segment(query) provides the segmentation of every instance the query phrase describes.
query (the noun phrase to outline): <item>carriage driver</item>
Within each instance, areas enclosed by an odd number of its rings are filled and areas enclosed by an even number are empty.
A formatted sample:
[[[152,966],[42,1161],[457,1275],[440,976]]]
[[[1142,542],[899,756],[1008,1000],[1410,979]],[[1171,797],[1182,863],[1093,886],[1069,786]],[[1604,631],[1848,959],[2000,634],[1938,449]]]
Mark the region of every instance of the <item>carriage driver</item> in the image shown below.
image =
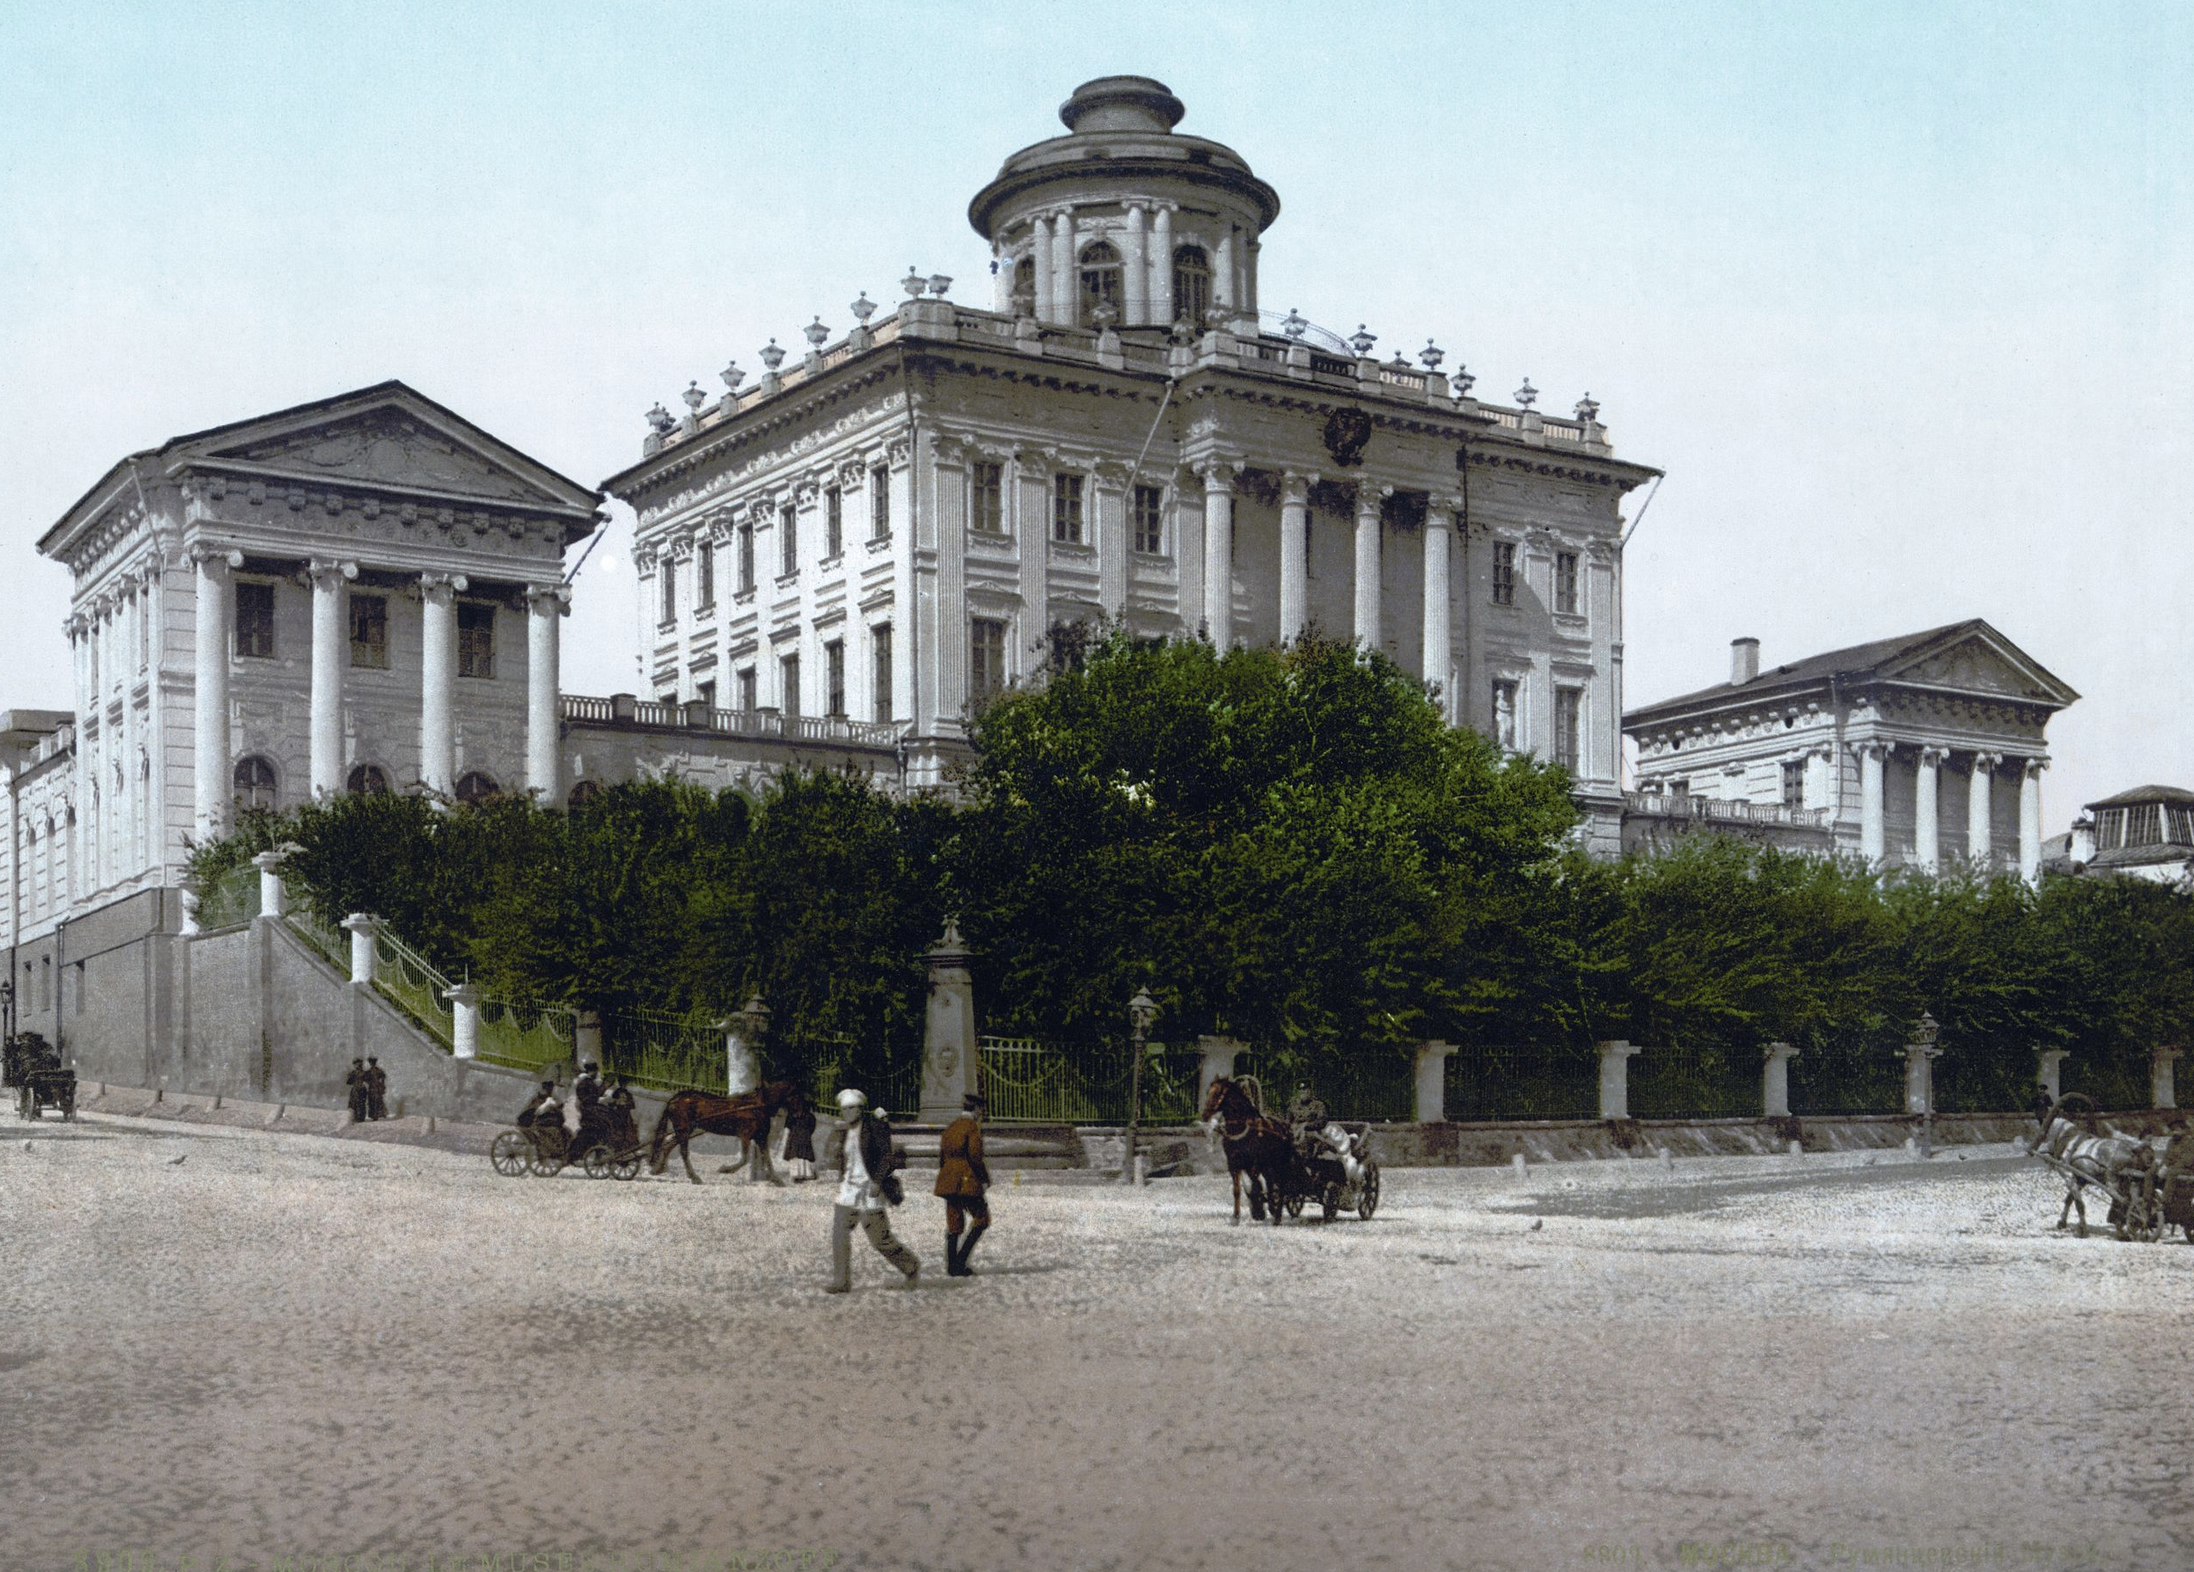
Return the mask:
[[[520,1128],[539,1124],[560,1124],[562,1105],[555,1095],[555,1084],[553,1080],[543,1080],[536,1095],[519,1114],[515,1122]]]
[[[602,1117],[599,1107],[606,1091],[596,1062],[589,1061],[584,1063],[572,1089],[573,1099],[577,1107],[577,1122],[582,1146],[586,1145],[585,1136],[602,1128]]]
[[[1317,1133],[1327,1124],[1327,1112],[1322,1102],[1308,1085],[1299,1085],[1288,1107],[1287,1115],[1297,1155],[1306,1159],[1311,1155]]]

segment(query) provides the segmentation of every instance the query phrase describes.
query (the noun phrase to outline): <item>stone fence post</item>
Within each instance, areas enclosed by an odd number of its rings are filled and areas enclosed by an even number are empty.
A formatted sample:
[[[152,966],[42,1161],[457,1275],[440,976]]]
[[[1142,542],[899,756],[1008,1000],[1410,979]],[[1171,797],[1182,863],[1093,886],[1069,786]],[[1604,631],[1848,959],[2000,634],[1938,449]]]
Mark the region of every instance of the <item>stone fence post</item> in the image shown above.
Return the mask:
[[[1414,1115],[1418,1124],[1445,1122],[1444,1090],[1447,1060],[1456,1052],[1455,1045],[1440,1040],[1426,1040],[1417,1045],[1415,1062]]]
[[[737,1096],[756,1090],[760,1084],[760,1067],[751,1044],[745,1040],[743,1019],[734,1015],[714,1021],[715,1028],[725,1034],[727,1054],[727,1095]]]
[[[1237,1058],[1245,1046],[1238,1040],[1227,1036],[1203,1035],[1198,1038],[1197,1046],[1200,1057],[1196,1106],[1199,1117],[1208,1098],[1211,1085],[1218,1079],[1233,1077]]]
[[[272,850],[255,855],[252,861],[260,874],[261,915],[267,917],[281,917],[287,913],[286,888],[279,871],[284,861],[283,853]]]
[[[2175,1109],[2175,1060],[2183,1050],[2177,1046],[2158,1046],[2152,1049],[2151,1077],[2152,1091],[2152,1106],[2159,1110]]]
[[[443,994],[453,1009],[453,1056],[459,1059],[472,1059],[477,1056],[480,992],[475,985],[465,982],[449,987]]]
[[[2038,1056],[2037,1084],[2053,1103],[2061,1097],[2061,1066],[2069,1056],[2068,1051],[2060,1049],[2041,1050]]]
[[[186,889],[181,895],[181,911],[180,937],[197,937],[201,932],[199,914],[201,903],[196,892]]]
[[[602,1027],[600,1013],[590,1010],[579,1013],[574,1029],[574,1055],[578,1063],[602,1063]]]
[[[926,952],[929,985],[925,1022],[920,1109],[920,1120],[926,1124],[947,1124],[960,1115],[963,1096],[980,1089],[979,1043],[976,1031],[975,995],[970,967],[972,952],[959,935],[955,919],[948,919],[941,939]]]
[[[1643,1050],[1625,1040],[1606,1040],[1597,1044],[1600,1057],[1599,1098],[1599,1117],[1604,1120],[1625,1120],[1629,1118],[1627,1090],[1628,1060]]]
[[[349,914],[340,925],[351,934],[350,953],[351,982],[355,985],[370,986],[375,982],[377,975],[377,957],[376,940],[386,923],[375,915],[361,912]]]
[[[1799,1055],[1799,1050],[1793,1045],[1783,1042],[1774,1042],[1767,1045],[1764,1051],[1762,1097],[1764,1118],[1786,1118],[1790,1116],[1788,1085],[1788,1069],[1790,1061]]]

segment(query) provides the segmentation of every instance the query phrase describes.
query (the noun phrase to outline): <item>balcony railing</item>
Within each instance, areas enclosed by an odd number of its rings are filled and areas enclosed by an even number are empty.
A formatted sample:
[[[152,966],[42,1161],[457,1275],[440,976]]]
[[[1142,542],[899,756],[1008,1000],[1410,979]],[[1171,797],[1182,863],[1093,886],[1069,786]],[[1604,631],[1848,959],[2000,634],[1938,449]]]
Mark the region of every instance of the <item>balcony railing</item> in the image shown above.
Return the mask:
[[[772,710],[711,709],[698,701],[684,704],[665,704],[621,694],[607,698],[564,694],[560,699],[563,720],[576,725],[629,725],[769,741],[890,749],[896,745],[900,732],[894,723],[861,721],[841,716],[786,715]]]
[[[1641,816],[1753,825],[1770,825],[1805,828],[1826,828],[1831,820],[1828,808],[1794,808],[1789,806],[1655,793],[1625,792],[1625,812]]]

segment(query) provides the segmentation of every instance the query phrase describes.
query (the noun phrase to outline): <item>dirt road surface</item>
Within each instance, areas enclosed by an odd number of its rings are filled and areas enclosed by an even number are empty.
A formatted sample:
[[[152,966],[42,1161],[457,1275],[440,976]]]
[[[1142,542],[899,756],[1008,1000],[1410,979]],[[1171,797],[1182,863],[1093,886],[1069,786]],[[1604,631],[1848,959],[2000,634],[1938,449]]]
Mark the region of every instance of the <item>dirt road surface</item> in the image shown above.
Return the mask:
[[[858,1239],[854,1293],[821,1294],[831,1188],[497,1178],[483,1156],[111,1118],[31,1126],[0,1120],[0,1568],[135,1572],[600,1569],[694,1572],[746,1565],[1091,1571],[1763,1566],[2194,1567],[2194,1247],[2055,1235],[2056,1184],[2000,1147],[1922,1164],[1858,1156],[1558,1165],[1528,1171],[1390,1170],[1375,1220],[1229,1227],[1224,1179],[1167,1180],[1140,1191],[1030,1182],[1002,1187],[973,1281],[943,1277],[941,1204],[917,1194],[893,1218],[926,1266],[913,1293]]]

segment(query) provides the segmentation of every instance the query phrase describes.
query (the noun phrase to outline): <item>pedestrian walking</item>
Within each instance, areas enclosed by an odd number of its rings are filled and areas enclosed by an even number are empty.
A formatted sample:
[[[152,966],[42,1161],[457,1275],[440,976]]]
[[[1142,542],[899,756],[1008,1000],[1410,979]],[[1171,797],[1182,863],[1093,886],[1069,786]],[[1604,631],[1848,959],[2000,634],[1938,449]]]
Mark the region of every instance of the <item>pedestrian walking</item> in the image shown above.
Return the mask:
[[[352,1066],[346,1076],[346,1087],[350,1119],[351,1123],[363,1122],[368,1116],[369,1110],[366,1069],[363,1058],[354,1058]]]
[[[366,1070],[367,1118],[377,1121],[387,1118],[386,1090],[387,1086],[387,1073],[379,1066],[377,1056],[368,1056]]]
[[[815,1179],[815,1151],[812,1138],[818,1121],[812,1106],[803,1098],[787,1109],[785,1117],[785,1133],[783,1156],[791,1169],[794,1184]]]
[[[985,1193],[992,1182],[984,1159],[981,1124],[988,1105],[978,1092],[963,1097],[963,1114],[947,1126],[939,1141],[939,1173],[933,1192],[946,1202],[947,1276],[964,1277],[973,1275],[967,1260],[991,1221]],[[963,1227],[970,1218],[974,1222],[962,1243]]]
[[[894,1145],[888,1121],[868,1110],[865,1094],[849,1087],[838,1094],[840,1126],[833,1134],[829,1146],[842,1178],[831,1223],[832,1274],[825,1291],[844,1294],[851,1288],[851,1231],[857,1219],[873,1248],[903,1274],[906,1289],[918,1286],[919,1258],[891,1233],[885,1206],[903,1201],[903,1190],[894,1170],[905,1160]]]

